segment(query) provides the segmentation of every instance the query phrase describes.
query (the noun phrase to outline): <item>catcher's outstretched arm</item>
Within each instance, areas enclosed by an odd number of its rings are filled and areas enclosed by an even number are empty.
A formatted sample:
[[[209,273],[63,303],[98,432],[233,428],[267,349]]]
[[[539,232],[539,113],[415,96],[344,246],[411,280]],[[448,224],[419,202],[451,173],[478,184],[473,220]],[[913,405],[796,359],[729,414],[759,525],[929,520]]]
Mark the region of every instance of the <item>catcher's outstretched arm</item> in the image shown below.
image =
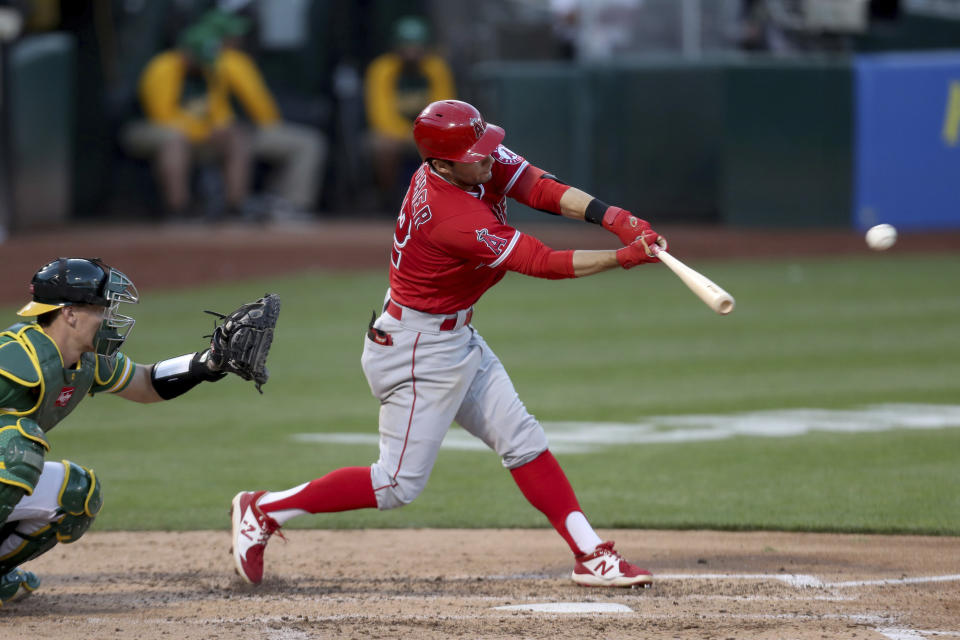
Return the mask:
[[[215,381],[223,378],[227,374],[211,369],[208,364],[210,349],[198,352],[191,353],[157,362],[152,365],[136,364],[129,384],[115,394],[128,400],[143,403],[151,403],[174,398],[185,393],[200,383],[206,381]]]
[[[123,389],[114,394],[129,400],[141,403],[150,403],[162,401],[164,399],[157,391],[151,381],[151,374],[153,365],[145,365],[136,363],[132,377],[128,385]]]

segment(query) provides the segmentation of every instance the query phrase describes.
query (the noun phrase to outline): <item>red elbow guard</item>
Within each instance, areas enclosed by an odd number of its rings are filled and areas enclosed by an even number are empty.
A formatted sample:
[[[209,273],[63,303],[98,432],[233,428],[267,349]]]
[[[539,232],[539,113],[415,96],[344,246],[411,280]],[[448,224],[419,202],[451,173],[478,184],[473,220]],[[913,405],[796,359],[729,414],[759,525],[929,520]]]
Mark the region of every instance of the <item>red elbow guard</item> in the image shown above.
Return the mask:
[[[544,268],[540,276],[546,278],[553,279],[574,278],[575,274],[573,266],[573,250],[550,250],[549,254],[544,261]]]
[[[539,168],[531,166],[526,169],[524,173],[510,192],[509,196],[518,201],[533,208],[557,214],[561,213],[559,202],[562,196],[570,187],[553,179],[542,177],[547,174]]]
[[[554,250],[544,244],[534,237],[524,234],[519,241],[503,266],[509,270],[519,272],[530,276],[551,279],[575,278],[573,266],[573,250]]]

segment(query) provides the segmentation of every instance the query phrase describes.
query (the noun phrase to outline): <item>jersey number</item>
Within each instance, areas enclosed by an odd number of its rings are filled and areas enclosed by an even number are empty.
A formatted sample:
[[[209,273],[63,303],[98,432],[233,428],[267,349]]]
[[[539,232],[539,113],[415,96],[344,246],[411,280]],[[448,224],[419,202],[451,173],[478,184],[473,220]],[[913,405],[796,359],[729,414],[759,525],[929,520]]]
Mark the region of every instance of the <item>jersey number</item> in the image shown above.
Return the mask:
[[[395,232],[391,257],[391,261],[394,268],[399,269],[403,250],[411,236],[412,232],[431,219],[432,215],[429,207],[426,203],[426,175],[425,170],[422,166],[415,175],[413,199],[405,199],[400,211]],[[414,212],[411,216],[406,213],[408,209]]]

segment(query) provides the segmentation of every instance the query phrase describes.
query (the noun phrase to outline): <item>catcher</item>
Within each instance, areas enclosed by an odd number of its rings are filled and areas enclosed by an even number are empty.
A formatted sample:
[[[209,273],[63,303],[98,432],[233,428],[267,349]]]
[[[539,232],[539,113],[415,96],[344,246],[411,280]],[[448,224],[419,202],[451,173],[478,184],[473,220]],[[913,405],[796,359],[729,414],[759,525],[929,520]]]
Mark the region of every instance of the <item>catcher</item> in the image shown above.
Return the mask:
[[[64,419],[88,394],[111,393],[135,402],[148,403],[176,398],[204,381],[218,381],[231,372],[255,383],[258,389],[269,379],[265,365],[280,307],[279,297],[272,293],[226,316],[213,332],[210,348],[148,365],[136,364],[119,350],[136,321],[119,312],[121,303],[138,303],[138,292],[128,277],[98,259],[60,258],[43,266],[31,279],[32,301],[17,312],[21,316],[36,317],[36,321],[16,323],[0,333],[0,584],[0,604],[26,596],[40,585],[37,575],[19,566],[51,549],[57,542],[74,543],[89,527],[102,507],[102,483],[93,470],[70,461],[43,461],[49,449],[46,433]]]

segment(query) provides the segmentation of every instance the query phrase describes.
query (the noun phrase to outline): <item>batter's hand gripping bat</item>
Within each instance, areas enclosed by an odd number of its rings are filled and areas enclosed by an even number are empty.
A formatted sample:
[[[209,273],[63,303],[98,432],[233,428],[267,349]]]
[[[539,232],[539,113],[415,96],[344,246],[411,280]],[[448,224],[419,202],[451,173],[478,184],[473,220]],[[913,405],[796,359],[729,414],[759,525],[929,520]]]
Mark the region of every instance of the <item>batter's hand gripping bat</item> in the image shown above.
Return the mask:
[[[715,312],[722,315],[730,314],[735,308],[735,300],[730,294],[718,285],[700,273],[685,264],[657,245],[648,246],[648,253],[655,256],[678,276],[682,282],[709,307]]]

